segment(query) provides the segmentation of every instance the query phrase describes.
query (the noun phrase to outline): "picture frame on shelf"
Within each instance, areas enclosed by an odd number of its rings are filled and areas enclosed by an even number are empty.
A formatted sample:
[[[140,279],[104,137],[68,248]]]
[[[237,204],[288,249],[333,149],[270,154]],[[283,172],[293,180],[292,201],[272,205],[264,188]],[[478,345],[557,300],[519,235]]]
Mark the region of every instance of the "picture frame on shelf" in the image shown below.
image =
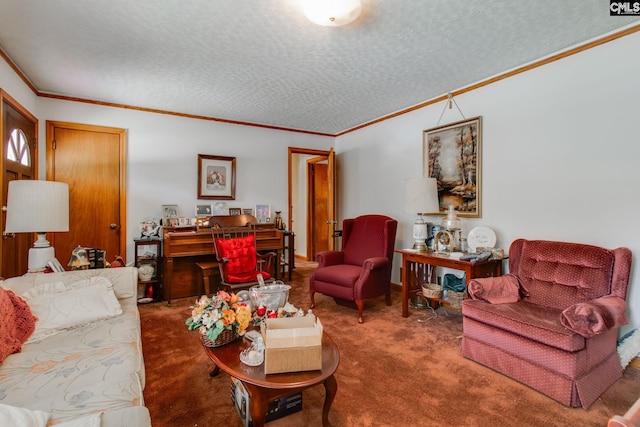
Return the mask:
[[[195,207],[195,213],[196,218],[205,217],[211,216],[213,211],[212,206],[213,205],[201,204],[197,204]]]
[[[198,181],[197,185],[198,191],[198,199],[235,200],[236,170],[236,157],[221,156],[198,154]]]
[[[423,176],[437,178],[438,186],[439,212],[425,212],[425,214],[445,214],[450,204],[454,206],[459,216],[464,217],[481,217],[481,203],[482,187],[481,178],[482,116],[472,118],[437,127],[423,131]]]
[[[175,219],[176,224],[179,213],[178,206],[177,204],[169,204],[167,205],[162,205],[161,209],[162,213],[162,225],[166,227],[172,227],[172,219]]]
[[[242,212],[241,208],[229,208],[229,214],[230,216],[241,215],[242,213]]]
[[[270,222],[270,205],[266,204],[258,204],[255,208],[255,215],[259,223],[266,223]]]
[[[242,210],[242,214],[247,215],[249,215],[253,216],[254,215],[253,211],[254,212],[252,208],[243,208]]]

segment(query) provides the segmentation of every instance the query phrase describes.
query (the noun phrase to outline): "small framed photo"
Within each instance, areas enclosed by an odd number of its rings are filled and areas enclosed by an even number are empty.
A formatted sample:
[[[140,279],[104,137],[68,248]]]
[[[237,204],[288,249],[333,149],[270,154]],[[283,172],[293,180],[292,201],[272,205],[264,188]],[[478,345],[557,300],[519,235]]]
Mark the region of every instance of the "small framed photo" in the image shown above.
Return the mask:
[[[255,210],[255,215],[258,220],[259,223],[265,223],[270,222],[270,205],[256,205]]]
[[[247,215],[254,215],[253,210],[252,208],[243,208],[242,210],[242,214]]]
[[[229,215],[241,215],[242,213],[242,212],[241,208],[229,208]]]
[[[162,221],[163,226],[172,226],[172,219],[174,219],[177,224],[178,212],[178,205],[162,205],[162,217],[163,223]]]
[[[236,157],[217,156],[198,154],[198,199],[235,200],[235,173]]]
[[[213,211],[212,210],[212,205],[207,205],[198,204],[195,208],[196,217],[204,217],[211,216]]]

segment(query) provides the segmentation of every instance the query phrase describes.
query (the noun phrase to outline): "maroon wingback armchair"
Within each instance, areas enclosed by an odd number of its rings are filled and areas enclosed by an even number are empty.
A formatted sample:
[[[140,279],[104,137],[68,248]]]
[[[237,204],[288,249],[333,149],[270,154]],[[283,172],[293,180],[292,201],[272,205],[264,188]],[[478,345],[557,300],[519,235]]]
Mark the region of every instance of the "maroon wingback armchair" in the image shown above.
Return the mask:
[[[468,291],[471,298],[462,302],[463,327],[462,356],[482,364],[533,388],[567,406],[587,408],[611,385],[623,376],[616,345],[619,326],[627,323],[625,316],[627,288],[632,258],[630,250],[624,247],[612,250],[583,244],[519,239],[513,242],[509,251],[509,274],[500,277],[477,279],[469,282]]]
[[[387,305],[391,305],[390,284],[394,246],[397,227],[397,220],[381,215],[363,215],[356,218],[344,220],[342,232],[342,251],[326,251],[317,253],[318,267],[310,277],[310,290],[311,308],[315,307],[314,293],[318,292],[333,297],[338,300],[355,302],[358,310],[358,322],[363,324],[363,316],[364,300],[384,295]]]

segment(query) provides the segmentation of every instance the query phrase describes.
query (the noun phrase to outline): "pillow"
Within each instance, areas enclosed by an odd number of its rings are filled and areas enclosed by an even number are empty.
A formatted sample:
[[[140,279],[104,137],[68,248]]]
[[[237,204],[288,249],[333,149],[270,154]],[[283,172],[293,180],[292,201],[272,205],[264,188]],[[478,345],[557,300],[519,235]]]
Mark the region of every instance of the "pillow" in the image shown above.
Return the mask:
[[[565,309],[561,315],[561,323],[568,329],[586,338],[608,331],[610,329],[619,327],[628,323],[625,315],[626,307],[626,302],[621,298],[614,296],[605,296],[592,300],[575,304]]]
[[[529,295],[520,284],[519,278],[512,274],[507,274],[502,276],[474,279],[470,280],[468,286],[468,292],[472,299],[485,301],[491,304],[516,303],[521,297]]]
[[[4,404],[0,404],[0,426],[40,427],[45,427],[51,416],[50,414],[39,410],[31,410],[24,408],[16,407]]]
[[[94,321],[106,319],[122,314],[121,306],[115,295],[110,281],[104,277],[93,277],[88,280],[75,283],[67,287],[60,283],[44,284],[31,289],[23,294],[33,313],[39,319],[34,333],[30,341],[38,340],[57,333],[63,330],[84,325]]]
[[[0,288],[0,363],[10,355],[21,351],[22,345],[29,337],[34,332],[36,320],[26,302],[12,291]]]

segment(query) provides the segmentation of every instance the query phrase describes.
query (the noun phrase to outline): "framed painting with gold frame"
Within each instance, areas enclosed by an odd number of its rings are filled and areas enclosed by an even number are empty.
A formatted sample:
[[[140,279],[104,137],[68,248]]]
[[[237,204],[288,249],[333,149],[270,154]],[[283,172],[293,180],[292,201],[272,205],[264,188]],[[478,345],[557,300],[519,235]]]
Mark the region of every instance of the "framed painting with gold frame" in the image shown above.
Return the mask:
[[[454,206],[460,217],[481,217],[481,166],[482,116],[472,118],[423,131],[423,176],[436,178],[438,185],[439,212],[429,212],[444,214],[450,205]]]

